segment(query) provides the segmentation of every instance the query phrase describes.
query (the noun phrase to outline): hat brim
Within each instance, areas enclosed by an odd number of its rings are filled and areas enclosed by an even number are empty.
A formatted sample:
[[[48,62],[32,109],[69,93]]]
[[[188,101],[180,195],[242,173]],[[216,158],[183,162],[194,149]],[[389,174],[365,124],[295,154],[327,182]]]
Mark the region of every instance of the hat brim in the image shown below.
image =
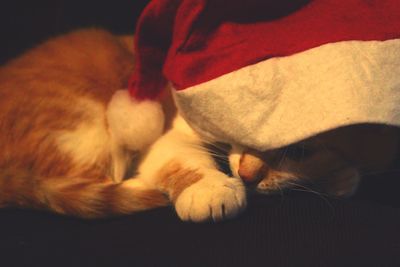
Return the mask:
[[[381,123],[400,126],[400,38],[386,41],[346,41],[327,44],[290,56],[269,59],[243,68],[198,85],[174,92],[174,96],[179,109],[184,117],[195,130],[205,137],[213,140],[238,144],[263,151],[284,146],[337,127],[361,123]]]

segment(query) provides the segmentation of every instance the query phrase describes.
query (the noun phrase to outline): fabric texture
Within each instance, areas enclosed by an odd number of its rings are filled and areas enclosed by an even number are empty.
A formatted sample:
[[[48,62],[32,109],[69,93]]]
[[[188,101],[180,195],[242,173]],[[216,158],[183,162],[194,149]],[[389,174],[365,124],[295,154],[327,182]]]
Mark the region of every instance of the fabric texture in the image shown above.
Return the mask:
[[[157,98],[164,89],[167,82],[171,82],[180,112],[194,129],[211,140],[241,144],[261,151],[286,145],[327,130],[350,124],[365,123],[382,123],[399,125],[398,110],[393,104],[399,97],[399,84],[396,78],[400,73],[400,55],[399,48],[400,38],[400,6],[396,0],[373,1],[361,0],[337,1],[333,0],[259,1],[231,1],[228,6],[225,1],[191,1],[154,1],[148,5],[139,20],[136,37],[136,49],[139,56],[137,69],[132,76],[129,89],[132,96],[139,99]]]
[[[400,214],[399,209],[388,207],[364,200],[340,201],[322,198],[316,195],[304,193],[272,197],[257,197],[250,200],[248,210],[238,218],[221,223],[194,224],[181,222],[171,209],[161,209],[130,216],[106,220],[85,221],[71,218],[65,218],[49,214],[24,211],[0,211],[1,233],[0,247],[2,258],[2,266],[80,266],[91,267],[112,266],[169,267],[188,266],[199,267],[268,266],[291,267],[295,266],[314,267],[374,267],[379,266],[396,267],[400,265]]]
[[[384,41],[351,41],[328,44],[288,57],[275,58],[245,67],[202,84],[197,85],[184,90],[175,92],[175,100],[183,116],[197,132],[211,140],[242,144],[262,151],[287,145],[325,131],[352,124],[363,123],[382,123],[400,126],[400,39]]]

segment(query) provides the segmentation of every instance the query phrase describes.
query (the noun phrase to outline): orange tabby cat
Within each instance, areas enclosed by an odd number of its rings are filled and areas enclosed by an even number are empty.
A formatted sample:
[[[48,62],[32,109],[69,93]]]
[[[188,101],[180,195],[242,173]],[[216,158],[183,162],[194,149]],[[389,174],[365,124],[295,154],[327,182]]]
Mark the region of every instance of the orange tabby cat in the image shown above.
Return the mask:
[[[219,171],[210,154],[204,147],[204,142],[185,122],[178,114],[170,96],[166,96],[161,104],[166,118],[164,130],[154,126],[154,131],[141,131],[141,125],[154,123],[146,117],[146,110],[152,109],[146,103],[136,104],[143,111],[141,118],[133,118],[136,126],[133,137],[116,141],[115,136],[121,136],[118,131],[125,131],[123,122],[119,121],[110,107],[112,103],[133,105],[124,89],[134,67],[131,37],[118,37],[102,30],[90,29],[75,32],[50,40],[3,66],[0,70],[0,161],[0,207],[14,206],[50,210],[63,214],[91,218],[125,214],[156,207],[174,204],[180,219],[193,221],[218,220],[238,214],[246,205],[245,191],[240,178],[231,178]],[[256,184],[257,191],[263,193],[277,192],[283,188],[309,186],[320,191],[339,196],[351,195],[359,184],[360,173],[383,169],[393,160],[397,152],[398,130],[386,126],[372,125],[359,125],[325,133],[285,148],[263,152],[259,152],[234,146],[229,157],[233,175]],[[133,179],[121,180],[129,175],[131,168],[135,174]]]
[[[210,155],[203,147],[203,142],[176,112],[170,97],[166,97],[162,105],[166,115],[165,130],[154,127],[154,131],[142,132],[140,125],[154,123],[146,118],[147,103],[137,104],[143,111],[141,118],[133,118],[138,127],[129,130],[136,133],[122,142],[116,142],[115,136],[119,136],[118,131],[125,131],[123,123],[118,121],[109,108],[110,101],[131,105],[127,92],[119,89],[126,88],[128,79],[134,67],[131,37],[117,37],[103,30],[89,29],[71,33],[50,40],[0,68],[0,159],[0,207],[14,206],[50,210],[63,214],[89,218],[126,214],[173,203],[179,216],[184,220],[198,221],[217,220],[234,216],[246,206],[245,190],[240,179],[231,178],[220,172]],[[136,178],[121,181],[133,166]],[[133,145],[137,140],[146,145]]]
[[[241,177],[249,183],[255,184],[257,191],[261,193],[275,193],[287,188],[296,188],[300,190],[309,190],[341,197],[350,196],[356,191],[362,175],[366,173],[383,171],[391,165],[397,156],[399,137],[399,132],[398,128],[382,125],[369,125],[365,124],[349,126],[323,133],[284,148],[262,152],[235,147],[230,156],[231,167],[234,174]]]

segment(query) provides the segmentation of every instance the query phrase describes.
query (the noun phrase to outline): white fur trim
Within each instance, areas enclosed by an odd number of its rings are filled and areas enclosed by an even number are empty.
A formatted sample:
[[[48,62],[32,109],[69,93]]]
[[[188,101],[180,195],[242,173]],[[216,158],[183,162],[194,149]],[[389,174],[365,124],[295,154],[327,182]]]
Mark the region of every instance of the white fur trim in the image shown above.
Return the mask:
[[[400,39],[384,41],[348,41],[328,44],[286,57],[270,59],[235,71],[199,85],[175,93],[175,99],[181,113],[193,128],[203,136],[224,142],[235,143],[261,150],[265,150],[286,145],[314,135],[323,131],[355,123],[383,123],[400,126]]]
[[[127,148],[130,150],[142,150],[151,144],[162,135],[164,127],[164,115],[161,104],[155,101],[137,101],[130,96],[127,90],[118,90],[113,96],[107,108],[107,117],[110,133],[114,141],[119,145]]]

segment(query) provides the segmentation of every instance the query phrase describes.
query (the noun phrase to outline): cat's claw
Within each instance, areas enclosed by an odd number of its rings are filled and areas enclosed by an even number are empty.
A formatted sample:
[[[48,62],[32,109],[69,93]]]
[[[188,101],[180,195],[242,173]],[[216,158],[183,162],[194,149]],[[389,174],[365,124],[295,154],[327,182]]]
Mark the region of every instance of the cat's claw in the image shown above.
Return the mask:
[[[186,221],[201,222],[213,220],[214,221],[220,221],[224,219],[234,217],[246,207],[246,194],[244,186],[241,180],[236,178],[230,178],[222,174],[218,173],[217,177],[207,177],[202,179],[184,190],[178,198],[175,204],[175,207],[178,215],[182,220]]]

